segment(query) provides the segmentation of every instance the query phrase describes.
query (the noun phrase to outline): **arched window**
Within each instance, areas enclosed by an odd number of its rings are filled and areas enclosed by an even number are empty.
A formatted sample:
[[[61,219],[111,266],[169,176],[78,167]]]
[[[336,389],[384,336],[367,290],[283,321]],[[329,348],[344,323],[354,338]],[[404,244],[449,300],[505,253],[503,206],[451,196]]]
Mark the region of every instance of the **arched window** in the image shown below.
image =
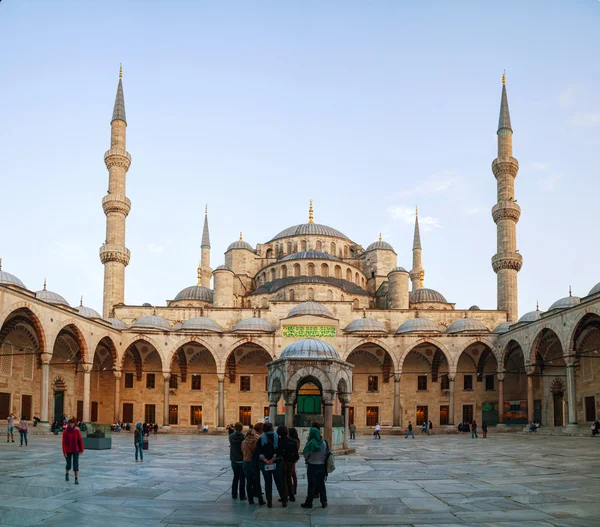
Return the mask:
[[[270,247],[268,250],[267,248],[266,254],[266,258],[273,258],[273,251]]]
[[[283,265],[281,268],[281,276],[282,278],[286,278],[287,276],[287,266]]]
[[[346,271],[346,280],[350,282],[352,281],[352,274],[351,269],[348,268]]]
[[[298,252],[298,245],[296,241],[293,245],[293,252],[296,253]]]
[[[355,274],[355,281],[356,285],[360,285],[360,279],[359,274],[357,271]]]
[[[276,271],[273,267],[270,271],[271,281],[274,281],[276,278]]]
[[[13,358],[13,347],[11,343],[4,342],[1,348],[0,348],[2,356],[0,358],[0,375],[9,377],[12,376]]]
[[[344,258],[348,258],[349,249],[347,245],[345,245],[344,248]]]
[[[307,241],[305,240],[304,239],[301,243],[301,251],[306,252],[307,250]]]
[[[314,290],[311,288],[309,288],[308,291],[308,300],[314,300]]]
[[[342,271],[341,266],[337,265],[336,264],[334,272],[335,274],[335,278],[341,279],[342,277]]]
[[[327,292],[327,299],[330,301],[334,300],[333,299],[333,291],[329,289]]]
[[[294,276],[297,277],[301,276],[301,273],[300,264],[296,263],[295,265],[294,263]]]
[[[321,252],[322,250],[322,243],[321,241],[317,241],[316,244],[316,249],[314,249],[318,252]]]
[[[366,278],[362,277],[362,285],[364,289],[365,283],[365,279]]]
[[[315,267],[313,263],[309,263],[307,267],[307,272],[308,276],[315,276]]]
[[[328,277],[329,275],[329,268],[327,264],[323,263],[321,266],[321,275],[324,277]]]
[[[289,294],[289,299],[290,301],[294,301],[295,299],[295,293],[293,289],[290,289]]]
[[[287,254],[291,254],[292,252],[292,244],[291,242],[287,242]]]
[[[331,254],[335,256],[336,254],[336,244],[333,242],[331,242],[330,249]]]
[[[353,308],[355,309],[359,309],[359,301],[358,299],[354,299],[353,302]]]

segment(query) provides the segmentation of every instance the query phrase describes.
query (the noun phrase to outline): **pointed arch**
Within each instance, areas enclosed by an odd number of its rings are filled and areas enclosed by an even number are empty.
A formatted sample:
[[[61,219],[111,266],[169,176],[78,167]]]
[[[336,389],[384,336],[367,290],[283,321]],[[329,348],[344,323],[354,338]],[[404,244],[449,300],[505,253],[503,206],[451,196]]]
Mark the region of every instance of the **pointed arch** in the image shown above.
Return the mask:
[[[402,372],[403,365],[405,361],[407,356],[418,347],[424,345],[429,345],[434,347],[438,349],[442,352],[450,370],[450,366],[452,363],[452,356],[449,351],[442,343],[435,339],[429,338],[421,338],[416,341],[408,348],[404,352],[399,358],[397,371]]]
[[[190,336],[179,339],[172,348],[171,354],[168,358],[168,363],[170,364],[173,362],[175,354],[177,353],[179,349],[189,344],[195,344],[201,346],[206,349],[214,361],[215,367],[219,367],[219,358],[214,349],[210,346],[206,340],[197,336]]]
[[[47,340],[45,331],[40,321],[41,315],[37,308],[26,302],[17,302],[8,307],[0,316],[0,345],[2,345],[6,337],[12,330],[9,326],[10,322],[9,318],[20,317],[24,317],[35,332],[38,343],[38,347],[41,352],[47,352]]]
[[[95,345],[94,354],[92,359],[92,363],[97,366],[103,366],[114,371],[118,368],[119,361],[116,347],[111,337],[105,336]]]
[[[370,338],[370,337],[361,339],[343,352],[343,359],[347,362],[351,362],[350,357],[352,353],[365,346],[377,347],[386,352],[380,356],[380,362],[384,363],[386,353],[391,363],[391,367],[393,371],[397,371],[398,362],[391,348],[387,343],[380,339]]]
[[[82,330],[75,320],[68,320],[63,322],[61,326],[56,333],[56,336],[53,343],[53,354],[58,340],[62,337],[64,338],[68,337],[70,341],[74,341],[79,349],[77,350],[72,349],[72,346],[69,346],[75,357],[78,357],[80,361],[86,363],[92,359],[89,355],[87,343]]]

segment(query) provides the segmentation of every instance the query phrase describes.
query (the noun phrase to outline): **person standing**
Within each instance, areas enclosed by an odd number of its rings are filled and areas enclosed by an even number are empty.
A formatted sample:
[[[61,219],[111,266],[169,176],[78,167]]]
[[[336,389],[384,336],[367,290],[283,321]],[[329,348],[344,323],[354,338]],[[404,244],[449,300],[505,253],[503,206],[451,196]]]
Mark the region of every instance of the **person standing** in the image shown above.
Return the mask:
[[[355,426],[354,422],[349,425],[350,439],[351,440],[355,440],[356,424]]]
[[[376,423],[374,434],[375,438],[376,438],[380,440],[381,439],[380,434],[381,427],[379,423]]]
[[[487,434],[488,426],[486,422],[484,421],[483,420],[482,425],[483,438],[487,438]]]
[[[158,431],[159,427],[157,423],[155,423],[153,427],[154,436],[155,435],[159,434],[158,433]]]
[[[65,481],[69,481],[69,474],[72,465],[75,477],[75,485],[79,484],[78,476],[79,472],[79,457],[84,451],[83,439],[80,430],[76,428],[74,418],[67,421],[67,426],[63,433],[62,440],[62,448],[66,461],[66,470]]]
[[[299,459],[300,441],[299,436],[296,428],[289,428],[289,437],[294,441],[295,441],[298,453],[298,457]],[[294,469],[292,475],[293,492],[294,496],[297,494],[297,490],[298,482],[297,475],[296,464],[294,464]]]
[[[244,434],[242,433],[243,427],[242,422],[236,422],[234,426],[234,432],[228,435],[230,446],[230,457],[231,467],[233,471],[232,489],[232,499],[238,499],[238,487],[239,489],[239,500],[246,500],[245,478],[243,470],[243,455],[241,446],[245,438]]]
[[[254,453],[256,450],[256,446],[258,438],[255,427],[248,430],[244,440],[241,445],[241,449],[243,457],[243,462],[242,466],[246,484],[246,494],[248,499],[248,503],[252,505],[255,503],[254,498],[258,499],[260,504],[264,504],[261,493],[260,482],[260,475],[256,473],[258,477],[258,485],[256,484],[257,480],[255,473]]]
[[[413,427],[411,421],[409,421],[407,431],[405,438],[408,438],[410,434],[410,436],[412,436],[413,440],[415,437],[413,431]]]
[[[14,427],[15,415],[12,411],[7,418],[7,443],[11,441],[14,442]]]
[[[27,446],[27,440],[28,426],[27,417],[23,415],[19,423],[18,428],[20,436],[20,446],[23,446],[23,442],[25,442],[25,446]]]
[[[264,424],[264,432],[257,444],[257,454],[260,461],[260,466],[265,482],[265,490],[268,508],[272,508],[272,487],[274,479],[283,507],[287,507],[288,501],[283,482],[282,453],[282,448],[278,436],[274,432],[272,423],[268,422]]]
[[[434,432],[432,432],[433,427],[432,422],[433,421],[429,420],[428,429],[428,435],[430,435]]]
[[[308,491],[306,501],[300,505],[303,508],[312,508],[313,499],[318,491],[322,507],[327,508],[327,497],[325,484],[326,470],[325,464],[329,451],[327,442],[322,439],[319,430],[314,427],[310,429],[308,441],[303,451],[307,466]]]
[[[277,434],[279,435],[282,446],[283,469],[284,479],[284,487],[289,501],[295,502],[295,492],[294,477],[296,474],[296,463],[299,459],[299,450],[297,442],[289,436],[288,430],[285,425],[282,425],[277,428]],[[297,485],[297,476],[296,479],[296,487]]]
[[[138,451],[140,456],[139,462],[143,462],[143,443],[144,439],[143,432],[142,423],[138,422],[135,429],[134,434],[135,457],[135,461],[138,462]]]
[[[477,431],[477,424],[475,420],[472,423],[471,427],[472,433],[472,438],[478,438]]]

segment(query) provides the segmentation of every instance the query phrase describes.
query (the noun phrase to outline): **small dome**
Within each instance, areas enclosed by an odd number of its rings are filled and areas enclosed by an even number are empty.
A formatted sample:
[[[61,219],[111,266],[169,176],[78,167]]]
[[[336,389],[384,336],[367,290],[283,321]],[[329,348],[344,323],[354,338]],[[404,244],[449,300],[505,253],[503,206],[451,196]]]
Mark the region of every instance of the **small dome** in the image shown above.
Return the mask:
[[[598,283],[591,289],[588,295],[588,296],[593,295],[599,293],[600,293],[600,283]]]
[[[447,334],[453,334],[467,332],[479,332],[484,331],[489,332],[488,328],[480,321],[475,319],[467,318],[463,318],[456,321],[449,326],[446,331]]]
[[[558,300],[551,305],[548,311],[556,309],[564,309],[572,307],[580,303],[581,299],[579,297],[571,295]]]
[[[444,296],[438,292],[432,289],[425,288],[421,288],[411,292],[410,297],[410,304],[423,303],[448,303]]]
[[[227,251],[234,249],[246,249],[252,252],[254,252],[254,248],[248,243],[242,239],[241,232],[240,235],[240,239],[232,243],[228,246]]]
[[[500,334],[506,333],[514,323],[512,322],[503,322],[494,329],[493,333]]]
[[[140,318],[133,323],[132,328],[144,328],[164,330],[171,331],[171,327],[168,321],[159,316],[153,315],[151,316],[144,316]]]
[[[389,250],[394,251],[393,247],[388,243],[380,239],[380,240],[377,241],[372,243],[367,247],[366,252],[372,251],[373,250]]]
[[[334,347],[327,343],[317,339],[304,339],[295,342],[287,346],[280,355],[280,359],[288,358],[289,359],[341,359]]]
[[[479,311],[480,309],[480,307],[476,305],[473,305],[467,310],[472,311]]]
[[[429,319],[423,318],[414,318],[406,321],[396,330],[396,334],[400,334],[418,332],[432,332],[441,333],[441,329],[439,325],[434,321]]]
[[[346,332],[380,332],[387,333],[386,329],[381,322],[372,318],[364,317],[355,320],[350,323],[344,330]]]
[[[308,301],[299,304],[294,307],[288,314],[288,318],[291,317],[308,315],[324,317],[329,318],[334,318],[330,311],[323,305],[317,302],[313,301]]]
[[[223,265],[218,266],[217,268],[213,270],[213,273],[217,271],[225,270],[228,271],[233,272],[230,268],[223,264]]]
[[[518,322],[533,322],[539,320],[541,317],[541,311],[538,309],[534,310],[536,311],[532,311],[525,314],[520,318],[519,318]]]
[[[98,312],[91,308],[81,305],[76,309],[78,309],[79,315],[89,318],[102,318],[100,314]]]
[[[327,253],[314,251],[304,251],[287,255],[279,260],[281,261],[285,261],[301,259],[317,259],[336,260],[340,260],[336,256]]]
[[[349,240],[347,236],[337,230],[325,225],[313,223],[307,223],[290,227],[280,232],[269,241],[274,241],[278,239],[289,237],[308,235],[327,236],[337,238],[341,238]]]
[[[237,324],[233,327],[232,332],[263,332],[270,333],[274,332],[276,328],[270,323],[267,320],[255,317],[244,319]]]
[[[0,284],[13,285],[21,288],[26,289],[26,287],[20,279],[13,275],[2,270],[1,263],[1,258],[0,261]]]
[[[61,305],[70,306],[66,299],[60,295],[48,290],[47,291],[45,281],[43,290],[37,291],[35,294],[37,298],[46,302],[53,304],[57,304]]]
[[[177,294],[174,301],[187,300],[194,300],[208,302],[213,302],[213,291],[206,287],[195,285],[196,286],[191,286],[184,289]]]
[[[179,329],[184,330],[209,331],[222,333],[224,331],[219,324],[212,320],[207,317],[198,317],[189,319],[183,323]]]
[[[149,303],[146,302],[142,304],[142,307],[151,307],[153,306]]]
[[[104,318],[102,319],[110,323],[114,329],[121,330],[127,329],[127,325],[120,320],[115,318]]]
[[[407,273],[408,275],[408,271],[402,267],[397,267],[393,269],[388,273],[388,275],[392,273],[399,272]]]

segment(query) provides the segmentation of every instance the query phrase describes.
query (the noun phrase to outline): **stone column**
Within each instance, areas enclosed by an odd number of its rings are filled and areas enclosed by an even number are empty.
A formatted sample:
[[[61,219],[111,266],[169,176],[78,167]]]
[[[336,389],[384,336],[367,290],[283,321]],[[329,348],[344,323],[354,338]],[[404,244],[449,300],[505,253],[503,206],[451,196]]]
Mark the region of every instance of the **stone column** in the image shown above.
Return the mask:
[[[504,423],[504,383],[505,373],[497,373],[498,385],[498,397],[499,401],[498,414],[498,422],[497,427],[507,427]]]
[[[91,372],[92,364],[83,363],[83,381],[84,379],[83,388],[83,423],[90,423],[90,400],[91,378]]]
[[[333,418],[333,393],[328,392],[324,392],[322,398],[324,409],[324,439],[326,439],[329,444],[331,449],[333,449],[332,432]],[[287,403],[286,405],[286,413],[287,411]]]
[[[114,403],[114,422],[121,421],[120,402],[120,394],[122,371],[114,371],[115,382]]]
[[[343,448],[348,450],[349,425],[349,406],[351,398],[351,394],[340,394],[339,397],[342,407],[342,412],[344,423],[344,427]]]
[[[41,355],[41,378],[41,399],[40,418],[42,423],[48,424],[49,396],[49,364],[51,356],[45,353]]]
[[[163,372],[164,380],[164,394],[163,417],[163,424],[162,429],[170,429],[169,418],[169,405],[170,379],[171,375],[170,372]]]
[[[394,376],[393,416],[393,427],[401,427],[402,423],[402,410],[400,398],[400,388],[401,374],[397,373]]]
[[[531,422],[534,420],[534,397],[533,378],[533,374],[528,372],[527,377],[527,397],[528,417],[528,421]]]
[[[277,414],[277,406],[279,399],[281,395],[279,392],[269,392],[268,396],[269,400],[269,416],[270,420],[275,426],[275,418]]]
[[[294,418],[294,405],[296,397],[296,394],[295,390],[283,390],[283,396],[285,404],[285,425],[289,428],[294,426],[293,422]]]
[[[455,378],[449,376],[449,425],[454,426],[455,422]]]
[[[578,427],[577,412],[576,390],[575,369],[575,364],[567,364],[566,371],[567,369],[567,383],[568,405],[568,427],[571,428]]]
[[[218,383],[218,400],[217,411],[218,417],[217,424],[217,428],[222,429],[226,426],[224,425],[225,419],[224,394],[224,383],[225,379],[219,376]]]

